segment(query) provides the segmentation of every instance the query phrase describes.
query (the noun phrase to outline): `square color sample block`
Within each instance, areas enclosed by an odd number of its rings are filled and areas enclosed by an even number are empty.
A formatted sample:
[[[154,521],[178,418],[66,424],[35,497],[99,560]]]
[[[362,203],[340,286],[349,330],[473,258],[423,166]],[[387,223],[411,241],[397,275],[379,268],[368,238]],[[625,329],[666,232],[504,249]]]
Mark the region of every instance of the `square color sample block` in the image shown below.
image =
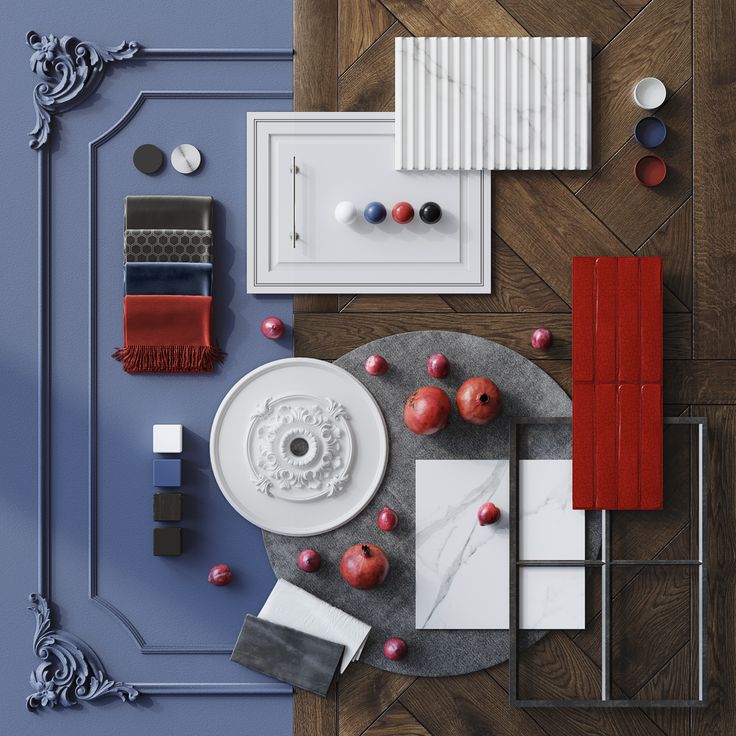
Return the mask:
[[[182,493],[155,493],[153,497],[153,517],[154,521],[180,521],[182,513]]]
[[[179,527],[158,527],[153,529],[153,554],[156,556],[177,556],[182,554],[182,529]]]
[[[181,484],[181,459],[155,459],[153,462],[153,485],[159,487],[179,487]]]
[[[153,453],[182,453],[182,441],[183,429],[181,424],[157,424],[153,426]]]

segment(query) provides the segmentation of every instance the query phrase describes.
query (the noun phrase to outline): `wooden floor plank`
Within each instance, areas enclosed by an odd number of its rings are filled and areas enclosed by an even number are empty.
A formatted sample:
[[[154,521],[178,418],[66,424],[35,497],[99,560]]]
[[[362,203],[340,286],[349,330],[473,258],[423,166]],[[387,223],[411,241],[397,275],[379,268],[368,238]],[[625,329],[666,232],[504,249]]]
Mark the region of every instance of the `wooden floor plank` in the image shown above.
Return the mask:
[[[381,0],[384,6],[415,36],[522,36],[529,35],[521,25],[495,0],[423,0],[419,3],[415,0]]]
[[[736,404],[736,361],[685,361],[673,360],[664,362],[664,374],[663,389],[665,402],[671,403]]]
[[[650,0],[616,0],[619,5],[632,19]]]
[[[691,670],[690,662],[689,647],[687,644],[676,653],[674,657],[635,695],[639,699],[669,699],[674,697],[683,698],[694,697],[689,685]],[[645,710],[649,717],[669,736],[688,736],[690,732],[690,709],[676,708],[652,708]]]
[[[571,316],[564,314],[469,314],[452,313],[418,314],[414,313],[358,314],[344,312],[340,314],[294,314],[295,355],[333,360],[366,342],[396,333],[423,330],[451,330],[465,332],[496,341],[532,359],[540,361],[571,358]],[[666,314],[664,322],[664,358],[673,359],[690,357],[692,318],[686,314]],[[531,333],[542,324],[552,331],[554,337],[552,347],[544,352],[534,350],[530,344]]]
[[[633,103],[632,90],[637,81],[646,76],[656,76],[664,82],[670,95],[692,76],[692,55],[690,2],[679,0],[652,0],[621,33],[596,56],[593,62],[593,166],[591,172],[566,172],[559,175],[575,191],[628,140],[636,122],[645,113]]]
[[[434,736],[523,736],[545,736],[545,731],[524,711],[509,707],[507,692],[482,671],[471,674],[449,678],[420,678],[400,697],[400,701],[423,726]]]
[[[559,0],[499,0],[501,4],[525,29],[531,36],[590,36],[592,41],[595,54],[629,22],[630,18],[614,0],[566,0],[564,12],[560,12]]]
[[[394,110],[394,39],[411,35],[401,23],[396,21],[355,61],[339,79],[338,90],[340,111],[364,111],[377,112]]]
[[[444,298],[438,295],[425,294],[415,295],[394,295],[366,294],[354,297],[340,310],[344,312],[375,312],[379,313],[394,312],[416,312],[420,313],[451,312],[454,310]]]
[[[369,728],[364,732],[364,736],[432,736],[411,714],[407,709],[398,702],[396,702]]]
[[[736,4],[730,0],[695,0],[694,123],[694,279],[697,298],[694,308],[695,322],[695,357],[736,359],[736,288],[736,260],[733,255],[736,214],[733,204],[736,199],[736,151],[730,131],[736,129],[736,45],[733,40],[736,23]]]
[[[337,725],[337,686],[334,682],[327,696],[323,698],[312,693],[295,687],[292,704],[293,710],[293,736],[338,736]]]
[[[642,186],[635,179],[633,173],[636,162],[648,152],[631,137],[625,144],[578,192],[578,196],[596,216],[606,224],[633,252],[691,196],[692,189],[692,85],[689,81],[679,89],[657,113],[668,127],[668,134],[664,144],[655,151],[667,163],[667,177],[661,185],[655,188]]]
[[[337,37],[338,15],[338,0],[294,0],[294,109],[300,111],[331,111],[337,109],[337,86],[338,44]]]
[[[340,76],[348,67],[364,53],[379,36],[391,26],[395,19],[378,0],[339,0],[338,9],[338,63],[337,72]]]
[[[706,709],[694,709],[692,715],[692,736],[732,736],[736,717],[736,637],[734,629],[736,618],[736,541],[734,533],[736,526],[736,464],[733,459],[736,445],[736,407],[693,406],[693,414],[707,417],[709,424],[709,489],[708,518],[709,539],[708,552],[708,598],[709,612],[707,632],[708,641],[709,705]]]
[[[492,239],[492,293],[488,295],[472,294],[450,295],[445,297],[446,303],[456,312],[498,312],[502,313],[519,312],[568,312],[571,308],[494,232]]]
[[[636,252],[639,256],[661,256],[663,260],[663,281],[675,295],[688,309],[692,309],[692,282],[693,278],[692,259],[693,255],[692,216],[692,198],[689,198]]]
[[[340,736],[360,736],[417,678],[383,672],[372,667],[359,663],[353,663],[341,677],[339,691],[340,705],[338,727]]]

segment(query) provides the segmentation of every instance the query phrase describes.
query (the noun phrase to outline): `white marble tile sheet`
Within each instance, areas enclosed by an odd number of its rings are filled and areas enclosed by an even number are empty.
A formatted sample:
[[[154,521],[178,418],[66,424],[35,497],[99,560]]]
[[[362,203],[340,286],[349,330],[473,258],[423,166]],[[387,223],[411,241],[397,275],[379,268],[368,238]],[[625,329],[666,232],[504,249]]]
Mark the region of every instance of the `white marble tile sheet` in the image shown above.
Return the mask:
[[[395,38],[395,95],[396,113],[395,168],[410,170],[548,170],[589,169],[591,164],[591,39],[584,37],[470,37],[458,38],[432,37],[420,38]]]
[[[420,629],[506,629],[509,625],[509,464],[507,460],[417,460],[416,465],[416,627]],[[522,460],[519,465],[520,501],[520,559],[583,559],[585,554],[585,511],[573,511],[571,503],[571,462],[567,460]],[[583,568],[525,568],[520,575],[520,627],[524,629],[579,629],[585,627],[585,572]],[[481,527],[476,516],[479,505],[491,500],[501,509],[501,518],[497,524]]]

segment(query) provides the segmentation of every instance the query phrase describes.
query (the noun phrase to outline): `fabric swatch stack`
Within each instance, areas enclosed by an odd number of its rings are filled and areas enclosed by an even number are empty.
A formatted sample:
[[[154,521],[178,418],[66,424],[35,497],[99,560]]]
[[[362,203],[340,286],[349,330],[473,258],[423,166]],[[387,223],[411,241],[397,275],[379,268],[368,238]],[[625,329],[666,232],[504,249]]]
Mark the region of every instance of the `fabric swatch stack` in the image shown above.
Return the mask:
[[[113,355],[128,373],[203,373],[212,371],[216,363],[223,361],[225,355],[215,344],[212,333],[212,305],[213,201],[211,197],[195,196],[130,196],[125,199],[124,270],[125,289],[124,304],[124,346],[116,350]]]

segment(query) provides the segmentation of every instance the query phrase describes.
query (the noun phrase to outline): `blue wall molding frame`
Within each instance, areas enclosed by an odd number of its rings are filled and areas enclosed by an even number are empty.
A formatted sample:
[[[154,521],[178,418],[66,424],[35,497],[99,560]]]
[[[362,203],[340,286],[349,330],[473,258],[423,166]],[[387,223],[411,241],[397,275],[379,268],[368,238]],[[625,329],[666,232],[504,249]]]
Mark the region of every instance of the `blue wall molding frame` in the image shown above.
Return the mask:
[[[286,684],[255,682],[154,682],[128,684],[108,678],[96,653],[80,639],[65,631],[51,629],[51,476],[51,310],[52,188],[51,183],[52,155],[48,144],[53,116],[73,109],[100,85],[107,62],[129,60],[197,61],[292,61],[293,49],[167,49],[145,48],[135,42],[126,42],[113,49],[67,36],[59,38],[30,32],[26,40],[33,50],[30,68],[43,79],[34,90],[37,124],[29,145],[38,152],[38,409],[37,492],[38,568],[37,593],[30,594],[31,606],[37,620],[33,649],[42,660],[30,677],[36,691],[27,698],[27,706],[32,709],[61,705],[66,707],[112,694],[132,702],[138,695],[291,695],[292,689]],[[96,283],[96,150],[125,127],[148,98],[239,99],[248,98],[291,99],[291,90],[238,91],[203,91],[142,91],[127,112],[112,128],[90,143],[90,288],[91,312],[90,331],[91,364],[89,417],[92,441],[90,451],[91,478],[89,532],[90,557],[89,596],[119,619],[145,653],[220,654],[230,650],[218,647],[184,647],[147,644],[130,620],[112,604],[97,596],[96,463]],[[69,674],[71,681],[54,679],[62,672]],[[56,668],[50,667],[50,659],[56,659]],[[49,641],[57,647],[49,649]]]
[[[211,645],[160,644],[146,642],[145,638],[125,613],[98,593],[98,536],[97,519],[98,497],[97,446],[97,375],[98,371],[97,360],[98,345],[97,326],[97,276],[98,220],[97,216],[98,196],[98,152],[101,146],[110,141],[131,122],[147,100],[166,99],[186,99],[195,100],[290,99],[293,95],[290,91],[272,90],[214,91],[159,90],[155,91],[141,91],[127,111],[113,126],[89,144],[89,212],[90,234],[90,271],[89,280],[90,302],[90,387],[88,417],[90,432],[89,545],[89,597],[119,619],[144,654],[231,654],[233,644]]]

